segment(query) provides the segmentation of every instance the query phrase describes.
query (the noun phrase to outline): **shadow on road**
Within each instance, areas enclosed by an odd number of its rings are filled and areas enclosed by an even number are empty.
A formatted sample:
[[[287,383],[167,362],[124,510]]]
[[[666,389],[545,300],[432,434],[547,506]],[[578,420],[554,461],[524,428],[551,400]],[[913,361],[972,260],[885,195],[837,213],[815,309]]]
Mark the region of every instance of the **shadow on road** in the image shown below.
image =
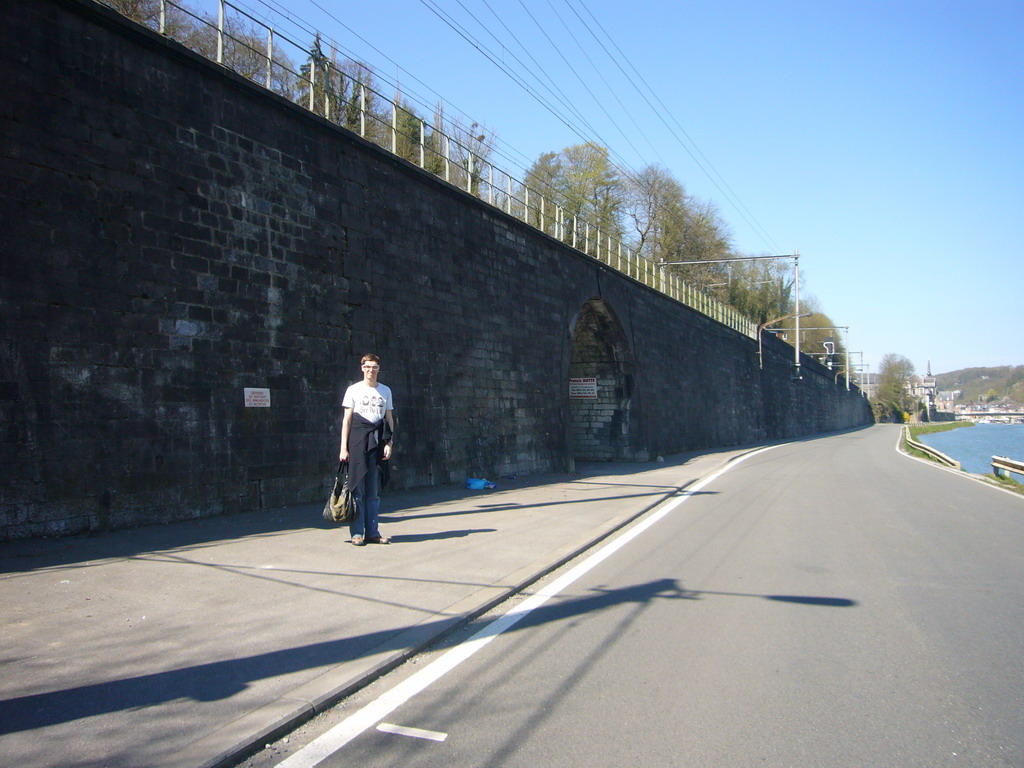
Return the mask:
[[[253,681],[346,662],[372,652],[404,650],[400,638],[404,628],[346,637],[234,659],[225,660],[128,678],[66,688],[43,693],[0,700],[0,734],[20,732],[117,711],[153,706],[179,698],[208,701],[227,698],[242,690]],[[600,590],[595,594],[546,604],[535,610],[511,631],[588,614],[624,604],[647,604],[660,599],[696,601],[711,596],[755,598],[820,607],[853,607],[857,602],[845,598],[786,595],[769,595],[690,590],[683,588],[673,579],[662,579],[618,589]],[[451,620],[439,620],[418,628],[442,631],[451,628]]]

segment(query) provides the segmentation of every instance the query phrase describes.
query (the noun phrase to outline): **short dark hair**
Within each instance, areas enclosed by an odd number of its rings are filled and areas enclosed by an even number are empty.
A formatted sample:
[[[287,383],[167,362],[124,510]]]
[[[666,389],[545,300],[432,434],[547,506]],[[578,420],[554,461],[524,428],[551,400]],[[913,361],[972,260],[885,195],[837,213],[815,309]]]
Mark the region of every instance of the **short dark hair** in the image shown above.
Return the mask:
[[[368,362],[380,363],[380,358],[375,354],[370,353],[363,356],[360,361],[361,366]]]

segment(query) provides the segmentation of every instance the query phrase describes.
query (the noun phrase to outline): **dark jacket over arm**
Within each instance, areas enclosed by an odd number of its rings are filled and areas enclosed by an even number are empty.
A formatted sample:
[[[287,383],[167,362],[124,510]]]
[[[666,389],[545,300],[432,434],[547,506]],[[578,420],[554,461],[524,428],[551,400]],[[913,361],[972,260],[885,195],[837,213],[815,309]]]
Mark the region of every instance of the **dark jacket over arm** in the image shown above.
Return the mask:
[[[348,439],[349,457],[349,483],[351,488],[357,488],[369,467],[370,460],[374,459],[374,470],[378,464],[381,472],[381,486],[385,486],[389,478],[389,462],[382,459],[382,446],[391,441],[392,430],[386,418],[375,424],[354,412],[351,418],[350,431]]]

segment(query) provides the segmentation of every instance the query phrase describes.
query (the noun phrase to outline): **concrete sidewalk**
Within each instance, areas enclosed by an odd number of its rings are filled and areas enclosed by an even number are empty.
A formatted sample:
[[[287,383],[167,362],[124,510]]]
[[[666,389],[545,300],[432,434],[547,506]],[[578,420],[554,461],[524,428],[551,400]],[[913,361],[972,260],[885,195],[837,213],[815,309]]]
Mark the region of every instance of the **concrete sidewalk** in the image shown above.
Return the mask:
[[[663,463],[586,465],[573,475],[504,480],[491,492],[448,487],[397,492],[384,498],[381,530],[394,539],[391,546],[352,547],[345,528],[333,528],[320,520],[321,505],[296,507],[63,540],[37,540],[0,545],[0,602],[4,614],[0,660],[0,750],[5,764],[23,766],[226,766],[428,645],[440,635],[514,593],[668,497],[750,449],[670,457]]]

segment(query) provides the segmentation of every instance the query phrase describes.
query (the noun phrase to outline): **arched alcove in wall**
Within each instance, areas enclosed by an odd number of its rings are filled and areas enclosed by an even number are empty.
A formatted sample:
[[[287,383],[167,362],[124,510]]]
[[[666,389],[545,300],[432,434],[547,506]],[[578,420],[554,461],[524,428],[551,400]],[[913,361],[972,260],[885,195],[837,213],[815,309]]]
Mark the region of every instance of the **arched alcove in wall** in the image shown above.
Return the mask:
[[[635,460],[642,457],[637,449],[638,444],[634,410],[634,357],[621,323],[609,305],[601,299],[591,299],[583,305],[574,328],[569,371],[572,451],[576,460],[591,461]]]

